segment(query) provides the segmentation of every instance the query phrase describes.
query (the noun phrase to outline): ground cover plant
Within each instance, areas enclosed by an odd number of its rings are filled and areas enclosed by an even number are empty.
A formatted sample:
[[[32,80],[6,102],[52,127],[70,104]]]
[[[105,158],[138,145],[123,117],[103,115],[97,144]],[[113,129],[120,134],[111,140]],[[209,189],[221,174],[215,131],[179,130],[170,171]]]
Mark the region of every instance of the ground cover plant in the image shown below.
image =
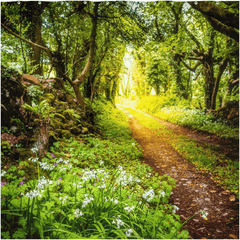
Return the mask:
[[[38,147],[31,148],[33,156],[27,160],[11,166],[2,166],[1,175],[1,188],[2,238],[63,238],[67,239],[96,238],[165,238],[189,238],[188,232],[181,229],[184,224],[180,222],[180,218],[176,213],[177,207],[168,203],[172,188],[176,186],[176,181],[167,175],[160,176],[142,161],[142,150],[135,140],[131,139],[129,130],[125,132],[127,125],[126,116],[108,104],[96,103],[95,109],[103,113],[98,119],[98,124],[102,127],[103,135],[94,137],[87,135],[80,138],[73,138],[54,143],[50,150],[44,158],[38,158]],[[206,212],[201,212],[202,216],[206,218]]]
[[[141,124],[151,129],[156,130],[161,134],[166,135],[167,142],[171,145],[183,155],[187,160],[191,162],[196,166],[198,170],[212,173],[212,178],[219,184],[225,188],[230,190],[238,196],[239,186],[239,163],[236,161],[227,160],[223,154],[217,154],[208,147],[207,146],[203,147],[194,140],[192,140],[182,135],[177,135],[171,130],[164,126],[160,124],[149,116],[138,110],[135,110],[131,108],[123,108],[132,114],[139,120]],[[198,153],[196,156],[196,152]]]

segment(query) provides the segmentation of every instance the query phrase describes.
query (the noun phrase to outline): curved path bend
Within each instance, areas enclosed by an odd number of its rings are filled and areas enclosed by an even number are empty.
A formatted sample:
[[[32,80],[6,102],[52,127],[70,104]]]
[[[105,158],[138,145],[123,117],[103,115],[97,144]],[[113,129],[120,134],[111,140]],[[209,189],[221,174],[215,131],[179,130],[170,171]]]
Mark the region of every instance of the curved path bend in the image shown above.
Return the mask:
[[[177,187],[173,190],[170,203],[178,206],[179,210],[176,212],[181,218],[183,222],[193,215],[201,210],[204,210],[208,213],[207,220],[204,219],[199,215],[188,221],[185,227],[189,232],[192,239],[238,239],[239,233],[238,214],[239,214],[237,201],[232,201],[230,191],[225,190],[219,186],[210,178],[211,174],[202,173],[197,171],[196,167],[191,163],[186,160],[170,145],[166,141],[164,135],[158,134],[153,130],[147,128],[140,124],[140,122],[125,110],[121,109],[128,115],[130,128],[133,132],[133,136],[143,148],[144,152],[144,161],[148,164],[157,172],[161,175],[166,174],[170,174],[177,182]]]

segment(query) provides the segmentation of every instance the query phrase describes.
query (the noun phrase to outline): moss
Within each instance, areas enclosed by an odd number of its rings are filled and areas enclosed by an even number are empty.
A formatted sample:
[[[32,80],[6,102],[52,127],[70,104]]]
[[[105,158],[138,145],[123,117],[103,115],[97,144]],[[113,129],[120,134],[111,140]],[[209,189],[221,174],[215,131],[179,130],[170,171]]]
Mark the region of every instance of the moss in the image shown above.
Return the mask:
[[[51,106],[53,104],[55,100],[55,96],[53,94],[49,93],[45,93],[40,97],[40,101],[46,100]]]
[[[52,118],[50,123],[50,127],[51,125],[54,129],[61,128],[62,124],[61,120],[60,122],[59,119],[56,119]]]
[[[20,160],[26,160],[33,156],[33,154],[31,150],[32,149],[26,149],[28,148],[24,149],[26,148],[21,148],[20,151],[20,157],[19,155]]]
[[[55,103],[57,109],[68,109],[68,107],[69,107],[67,102],[63,102],[63,101],[56,100]]]
[[[75,135],[79,135],[81,132],[82,134],[82,132],[81,128],[76,127],[72,127],[70,130],[71,133]]]
[[[56,133],[53,131],[49,131],[49,141],[50,145],[54,142],[59,141],[59,138],[58,138]]]
[[[74,110],[72,109],[67,109],[63,111],[63,115],[67,118],[65,119],[70,119],[68,120],[72,119],[72,115],[74,112]]]
[[[88,128],[84,127],[82,127],[82,133],[86,134],[90,133],[89,132]]]
[[[67,130],[62,130],[62,137],[69,138],[72,136],[71,132]]]
[[[55,113],[54,116],[56,118],[61,119],[61,121],[65,121],[65,117],[61,114],[59,113]]]

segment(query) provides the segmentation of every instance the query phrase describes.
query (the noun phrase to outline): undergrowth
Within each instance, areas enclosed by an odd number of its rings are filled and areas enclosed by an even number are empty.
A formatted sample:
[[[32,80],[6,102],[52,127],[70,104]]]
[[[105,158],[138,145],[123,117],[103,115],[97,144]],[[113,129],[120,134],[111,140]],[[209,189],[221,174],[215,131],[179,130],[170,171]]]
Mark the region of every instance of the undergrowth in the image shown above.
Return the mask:
[[[143,155],[141,147],[131,137],[126,116],[108,103],[94,102],[93,107],[98,114],[97,123],[103,132],[101,136],[82,135],[77,138],[65,139],[54,143],[45,157],[40,159],[37,147],[32,148],[32,157],[25,161],[21,160],[14,164],[2,165],[1,176],[1,228],[2,238],[24,239],[29,238],[64,239],[91,239],[100,238],[104,239],[127,238],[146,238],[150,239],[189,238],[188,232],[182,229],[183,225],[180,221],[180,217],[176,214],[177,207],[168,203],[172,189],[176,185],[176,181],[168,175],[160,176],[141,160]],[[201,211],[202,216],[206,218],[206,213]]]
[[[212,173],[212,179],[225,188],[230,190],[238,196],[239,186],[239,162],[235,161],[227,160],[223,154],[217,154],[208,147],[203,147],[194,140],[192,140],[182,135],[177,135],[171,130],[164,126],[160,124],[155,120],[143,113],[137,110],[130,108],[124,108],[140,121],[142,125],[154,130],[157,130],[159,134],[165,135],[167,142],[171,145],[177,150],[189,161],[193,163],[199,171],[208,172]]]

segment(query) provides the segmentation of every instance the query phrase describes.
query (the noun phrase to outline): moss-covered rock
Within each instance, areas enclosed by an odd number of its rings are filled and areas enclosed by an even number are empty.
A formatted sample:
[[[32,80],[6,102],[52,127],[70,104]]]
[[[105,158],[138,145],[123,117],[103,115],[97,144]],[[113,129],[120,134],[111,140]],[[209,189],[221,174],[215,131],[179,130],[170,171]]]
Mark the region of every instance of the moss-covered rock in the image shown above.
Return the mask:
[[[54,105],[53,104],[55,100],[55,96],[53,94],[49,93],[45,93],[40,97],[40,101],[46,100],[50,105]]]
[[[73,135],[71,133],[69,130],[62,130],[62,137],[69,138]]]
[[[20,157],[19,155],[20,160],[27,160],[31,157],[33,157],[33,153],[32,153],[31,149],[25,148],[21,148],[20,151]]]
[[[72,119],[73,114],[72,116],[73,112],[74,114],[74,110],[72,109],[67,109],[63,111],[63,116],[64,114],[65,118],[69,120]]]
[[[82,133],[84,134],[88,134],[89,132],[88,128],[84,127],[82,127]]]
[[[62,127],[62,122],[58,119],[60,118],[56,119],[52,118],[50,124],[51,127],[52,125],[53,129],[57,129]]]
[[[54,116],[54,118],[58,118],[59,119],[63,122],[65,121],[65,117],[61,114],[59,113],[55,113]]]
[[[53,131],[49,131],[49,143],[50,145],[55,142],[60,140],[58,139],[60,138],[58,138],[56,133]]]
[[[56,100],[54,103],[54,105],[56,108],[57,109],[68,109],[69,107],[67,102],[63,102],[63,101]]]
[[[82,133],[82,129],[77,127],[72,127],[70,130],[71,133],[75,135],[80,135],[78,134]]]

